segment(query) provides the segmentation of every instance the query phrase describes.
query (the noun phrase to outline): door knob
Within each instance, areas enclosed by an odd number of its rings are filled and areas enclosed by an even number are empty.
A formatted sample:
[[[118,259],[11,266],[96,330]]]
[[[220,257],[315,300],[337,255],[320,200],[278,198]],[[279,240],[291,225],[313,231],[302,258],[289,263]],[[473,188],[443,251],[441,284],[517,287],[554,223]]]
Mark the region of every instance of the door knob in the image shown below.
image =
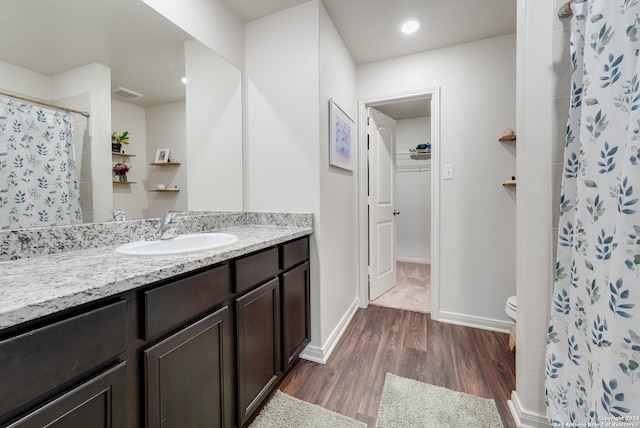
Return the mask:
[[[400,211],[396,210],[394,210],[393,213],[394,216],[396,216],[400,214]]]

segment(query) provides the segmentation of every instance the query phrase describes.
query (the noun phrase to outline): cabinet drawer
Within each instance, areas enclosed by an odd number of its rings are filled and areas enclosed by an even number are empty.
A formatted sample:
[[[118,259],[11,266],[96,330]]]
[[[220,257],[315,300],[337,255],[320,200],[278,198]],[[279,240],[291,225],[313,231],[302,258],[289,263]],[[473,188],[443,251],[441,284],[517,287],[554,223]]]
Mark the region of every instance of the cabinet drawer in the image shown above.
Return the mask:
[[[43,394],[69,381],[123,353],[126,346],[126,302],[122,301],[78,315],[0,342],[0,416],[26,404]]]
[[[229,265],[225,264],[201,273],[196,274],[144,292],[144,305],[145,309],[144,328],[144,338],[148,339],[160,333],[180,325],[200,315],[231,297],[231,282]]]
[[[272,248],[235,260],[236,283],[236,293],[240,293],[252,287],[277,276],[279,272],[279,265],[278,248]]]
[[[309,258],[309,237],[305,237],[300,239],[287,243],[282,246],[282,269],[286,270],[295,265]]]

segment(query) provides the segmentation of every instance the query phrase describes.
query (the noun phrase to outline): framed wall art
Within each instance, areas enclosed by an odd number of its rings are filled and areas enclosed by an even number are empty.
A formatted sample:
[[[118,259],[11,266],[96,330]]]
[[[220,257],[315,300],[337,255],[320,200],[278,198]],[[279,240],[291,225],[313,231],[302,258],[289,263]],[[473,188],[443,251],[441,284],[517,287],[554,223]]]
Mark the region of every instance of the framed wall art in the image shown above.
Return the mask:
[[[330,150],[329,164],[346,170],[353,171],[354,167],[356,130],[354,126],[354,122],[331,98],[329,101],[330,115],[330,142],[329,146]]]
[[[157,150],[154,162],[157,163],[168,163],[169,161],[169,157],[170,149],[166,148],[162,148]]]

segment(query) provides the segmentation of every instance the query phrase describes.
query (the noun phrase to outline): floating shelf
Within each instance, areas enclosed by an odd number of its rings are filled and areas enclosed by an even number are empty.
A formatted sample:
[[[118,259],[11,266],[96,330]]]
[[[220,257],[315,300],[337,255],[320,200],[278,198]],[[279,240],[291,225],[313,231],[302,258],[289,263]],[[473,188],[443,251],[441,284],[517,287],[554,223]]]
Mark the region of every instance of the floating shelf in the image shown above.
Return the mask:
[[[174,166],[181,165],[181,163],[179,162],[152,162],[154,163],[150,163],[150,165],[159,166]]]
[[[137,182],[133,181],[112,181],[113,184],[120,184],[118,185],[127,184],[137,184]]]
[[[506,136],[504,136],[499,138],[498,141],[502,142],[515,141],[516,139],[516,135],[514,134]]]
[[[503,186],[508,187],[513,187],[517,186],[517,182],[514,180],[507,180],[503,182]]]
[[[150,189],[149,192],[157,192],[161,193],[166,192],[174,192],[172,193],[178,192],[181,190],[179,189],[167,189],[163,190],[155,189]]]
[[[126,157],[133,157],[137,156],[135,154],[131,154],[116,152],[112,152],[112,155]]]

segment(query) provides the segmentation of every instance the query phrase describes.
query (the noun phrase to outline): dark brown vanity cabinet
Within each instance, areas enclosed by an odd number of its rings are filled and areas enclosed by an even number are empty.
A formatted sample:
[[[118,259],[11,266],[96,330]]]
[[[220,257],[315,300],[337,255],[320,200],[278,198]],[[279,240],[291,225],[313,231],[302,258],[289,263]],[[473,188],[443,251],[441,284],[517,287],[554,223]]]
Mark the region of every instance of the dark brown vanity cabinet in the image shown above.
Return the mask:
[[[232,427],[235,419],[234,406],[234,331],[232,311],[227,303],[233,295],[231,291],[232,282],[229,264],[224,264],[160,285],[142,292],[144,312],[144,339],[151,339],[153,344],[144,349],[144,374],[146,405],[146,427]]]
[[[55,428],[75,428],[84,427],[119,428],[126,425],[126,362],[121,362],[120,364],[73,388],[64,394],[25,416],[10,424],[8,428],[38,428],[42,427]]]
[[[238,396],[239,426],[243,425],[260,405],[275,385],[282,373],[280,361],[280,305],[279,280],[275,278],[251,292],[236,300],[237,332]]]
[[[183,329],[144,351],[145,365],[145,378],[147,394],[147,427],[223,427],[232,426],[232,382],[233,364],[231,351],[233,344],[231,310],[226,306]]]
[[[64,315],[46,325],[0,340],[0,426],[23,427],[76,427],[81,426],[120,427],[125,424],[126,400],[125,375],[126,364],[119,361],[126,348],[126,302],[121,300],[90,309],[80,314]]]
[[[305,237],[129,291],[37,320],[0,331],[0,427],[110,428],[209,427],[240,427],[247,423],[287,370],[292,367],[309,340],[309,239]]]
[[[310,290],[309,277],[310,279],[309,262],[306,262],[301,265],[287,272],[282,275],[281,291],[282,321],[282,346],[283,352],[282,359],[284,372],[288,370],[293,366],[302,351],[310,341],[310,312],[309,310],[310,298],[309,294]]]
[[[238,378],[238,403],[239,425],[243,426],[262,403],[285,372],[291,368],[310,339],[308,238],[306,237],[278,247],[257,253],[236,261],[236,276],[237,286],[246,289],[256,284],[262,284],[236,300],[237,356]],[[259,264],[262,268],[249,274],[242,271],[242,266],[255,266]],[[247,284],[246,277],[251,275],[251,284]]]

